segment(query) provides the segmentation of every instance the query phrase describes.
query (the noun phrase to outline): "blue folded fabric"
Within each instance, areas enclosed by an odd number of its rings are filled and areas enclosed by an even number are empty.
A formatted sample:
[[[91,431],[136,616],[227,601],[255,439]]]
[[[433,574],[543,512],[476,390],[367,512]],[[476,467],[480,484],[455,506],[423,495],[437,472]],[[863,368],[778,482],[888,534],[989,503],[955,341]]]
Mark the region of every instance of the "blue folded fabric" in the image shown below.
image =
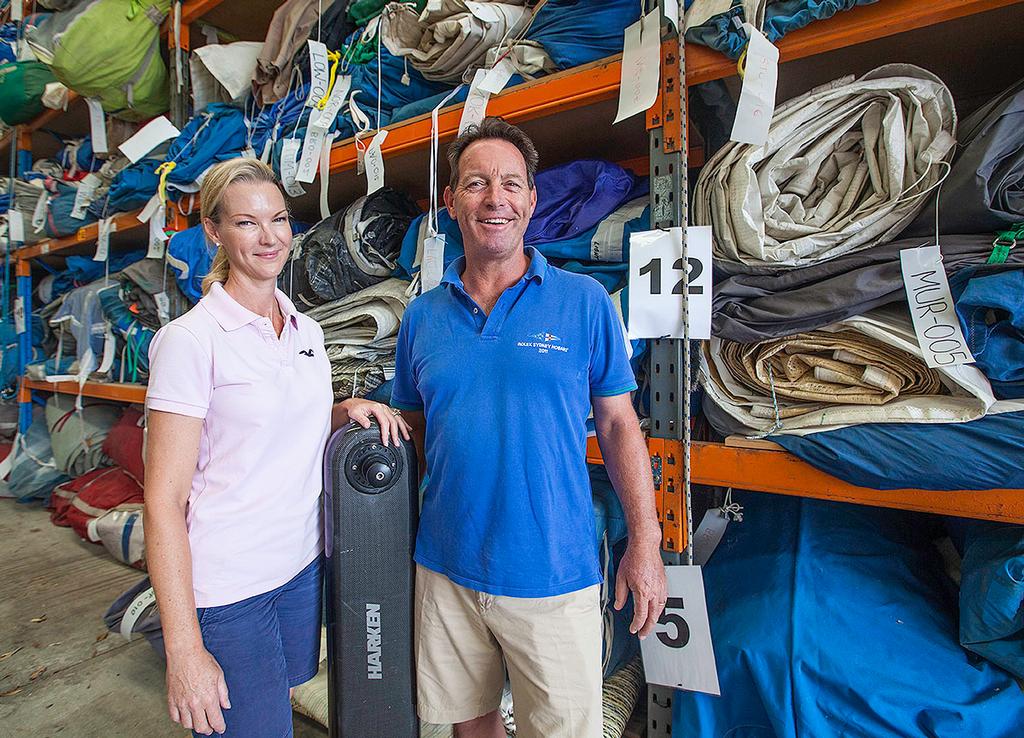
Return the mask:
[[[940,530],[918,514],[831,502],[754,493],[737,493],[733,498],[744,506],[744,522],[730,524],[722,541],[702,571],[722,696],[678,691],[673,698],[673,737],[811,738],[981,736],[996,738],[1018,737],[1024,721],[1024,700],[1011,675],[989,663],[970,664],[958,640],[956,594],[930,541]]]
[[[989,379],[995,395],[1000,399],[1013,399],[1024,398],[1024,265],[1018,264],[982,265],[961,270],[950,281],[950,287],[964,334],[975,360],[976,365]]]
[[[527,39],[541,44],[560,71],[592,62],[622,52],[625,28],[639,19],[641,4],[633,0],[549,0],[538,12],[526,35]]]
[[[965,647],[1024,680],[1024,526],[971,520],[962,522],[964,537],[961,570],[960,601],[960,642]]]
[[[156,332],[142,325],[126,304],[121,298],[121,284],[115,284],[99,291],[98,296],[104,316],[110,323],[113,330],[125,347],[123,364],[120,351],[112,367],[112,376],[127,382],[137,382],[148,376],[150,344]]]
[[[159,178],[155,171],[163,161],[152,158],[145,158],[127,167],[113,177],[106,199],[94,201],[89,208],[90,213],[98,218],[111,215],[115,213],[127,212],[141,208],[158,192]]]
[[[59,164],[66,170],[70,170],[74,164],[82,172],[94,172],[99,170],[104,162],[94,156],[91,140],[91,136],[87,135],[74,152],[73,158],[71,148],[67,145],[62,146],[56,157]]]
[[[106,270],[106,263],[94,261],[88,256],[73,255],[66,258],[65,270],[56,275],[52,287],[52,300],[75,288],[92,282],[103,276]],[[113,273],[121,270],[133,263],[145,258],[146,251],[142,250],[113,253],[109,254],[109,272]]]
[[[852,484],[875,489],[977,490],[1005,488],[1024,489],[1024,466],[1013,461],[1024,458],[1024,411],[990,415],[965,423],[923,424],[912,423],[864,424],[802,436],[776,435],[769,438],[813,466]],[[951,450],[968,463],[949,463]]]
[[[648,178],[638,176],[616,164],[601,160],[584,159],[549,168],[536,175],[538,202],[524,237],[526,246],[569,238],[591,229],[624,203],[648,194]]]
[[[213,256],[201,224],[173,234],[167,245],[167,261],[175,275],[180,290],[193,304],[198,303],[202,296],[201,286],[203,278],[208,274]]]
[[[168,148],[166,160],[175,162],[175,167],[168,175],[169,195],[174,199],[174,185],[191,186],[206,169],[216,163],[240,156],[246,145],[246,131],[244,114],[238,108],[222,103],[210,103],[204,112],[192,118],[181,131],[180,135],[172,141]]]
[[[56,182],[57,194],[50,199],[44,226],[44,232],[48,238],[58,238],[73,235],[83,226],[96,222],[97,218],[87,209],[82,219],[71,218],[77,191],[77,188],[61,182]]]
[[[803,27],[814,21],[829,18],[839,12],[860,5],[872,4],[878,0],[773,0],[766,5],[764,31],[767,38],[774,43],[790,32]],[[736,60],[747,45],[748,39],[742,25],[745,19],[741,0],[733,0],[732,5],[728,10],[710,18],[702,25],[692,27],[686,31],[686,39],[718,50]]]

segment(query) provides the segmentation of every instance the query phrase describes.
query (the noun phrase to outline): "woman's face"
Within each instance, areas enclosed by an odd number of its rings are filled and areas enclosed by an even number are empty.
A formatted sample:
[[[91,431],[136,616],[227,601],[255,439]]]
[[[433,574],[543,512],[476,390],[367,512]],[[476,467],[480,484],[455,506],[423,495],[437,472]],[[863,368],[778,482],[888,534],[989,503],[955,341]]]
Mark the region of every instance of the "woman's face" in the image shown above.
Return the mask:
[[[279,189],[271,183],[252,183],[236,182],[227,188],[223,198],[219,224],[207,218],[204,223],[208,236],[224,249],[230,264],[232,277],[245,277],[254,282],[276,281],[288,258],[292,240],[292,232],[284,199]]]

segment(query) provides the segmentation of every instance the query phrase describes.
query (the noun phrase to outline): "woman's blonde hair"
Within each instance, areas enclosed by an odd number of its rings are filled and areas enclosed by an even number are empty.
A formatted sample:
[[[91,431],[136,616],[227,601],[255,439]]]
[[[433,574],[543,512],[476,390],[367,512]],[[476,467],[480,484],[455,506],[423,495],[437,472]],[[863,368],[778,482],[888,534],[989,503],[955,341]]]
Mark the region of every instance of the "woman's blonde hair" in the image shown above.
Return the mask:
[[[265,183],[272,184],[284,193],[272,169],[267,165],[257,159],[242,157],[222,162],[214,166],[208,171],[203,179],[200,192],[201,208],[201,219],[208,219],[219,224],[222,213],[223,201],[228,187],[236,183],[256,184]],[[206,295],[214,283],[224,283],[228,278],[230,266],[226,251],[218,244],[208,273],[204,278],[202,284],[202,294]]]

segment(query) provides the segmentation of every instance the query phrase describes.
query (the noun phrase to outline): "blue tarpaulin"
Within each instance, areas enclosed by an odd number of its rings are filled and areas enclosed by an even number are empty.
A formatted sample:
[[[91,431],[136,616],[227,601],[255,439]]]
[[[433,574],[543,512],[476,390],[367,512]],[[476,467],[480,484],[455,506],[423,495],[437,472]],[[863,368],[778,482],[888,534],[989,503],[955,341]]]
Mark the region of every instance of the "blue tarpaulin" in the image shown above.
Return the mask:
[[[676,738],[856,738],[1019,737],[1024,720],[1024,696],[1010,675],[987,662],[972,663],[958,642],[956,594],[933,543],[930,521],[910,513],[806,499],[749,493],[734,497],[745,507],[744,522],[732,524],[703,572],[722,696],[679,691],[674,697],[672,735]]]

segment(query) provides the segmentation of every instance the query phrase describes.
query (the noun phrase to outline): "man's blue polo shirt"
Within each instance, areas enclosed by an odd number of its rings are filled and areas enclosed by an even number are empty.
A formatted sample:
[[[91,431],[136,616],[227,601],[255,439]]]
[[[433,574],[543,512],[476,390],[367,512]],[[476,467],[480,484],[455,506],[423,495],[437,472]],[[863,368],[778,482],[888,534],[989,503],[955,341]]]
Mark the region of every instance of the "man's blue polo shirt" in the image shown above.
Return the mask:
[[[399,333],[392,404],[399,408],[425,412],[427,481],[414,560],[465,587],[492,594],[525,597],[553,597],[601,582],[589,481],[585,460],[586,422],[593,396],[614,396],[637,388],[627,357],[622,326],[608,295],[596,280],[550,266],[536,249],[526,248],[531,263],[525,276],[501,295],[489,316],[466,294],[461,276],[464,257],[450,265],[439,286],[413,301],[405,313]]]

